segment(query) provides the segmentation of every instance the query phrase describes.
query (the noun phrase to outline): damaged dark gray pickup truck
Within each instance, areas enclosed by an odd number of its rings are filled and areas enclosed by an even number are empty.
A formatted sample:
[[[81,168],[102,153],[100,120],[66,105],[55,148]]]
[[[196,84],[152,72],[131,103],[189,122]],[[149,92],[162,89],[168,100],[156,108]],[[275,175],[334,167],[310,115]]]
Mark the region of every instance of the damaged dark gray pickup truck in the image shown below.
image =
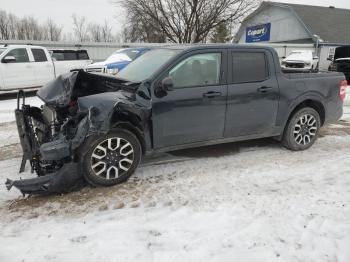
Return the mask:
[[[273,49],[265,47],[233,45],[199,45],[195,46],[174,46],[152,50],[132,63],[115,77],[88,73],[81,71],[63,75],[39,90],[37,94],[46,104],[41,108],[35,108],[23,103],[16,112],[18,128],[24,153],[21,172],[28,160],[33,170],[38,174],[39,178],[15,181],[7,180],[7,188],[15,186],[24,193],[59,193],[69,191],[83,181],[99,186],[110,186],[126,181],[138,166],[143,155],[147,153],[169,151],[206,145],[268,137],[274,137],[282,142],[284,146],[292,150],[306,150],[316,141],[320,127],[325,124],[337,121],[342,115],[342,108],[347,84],[343,75],[336,72],[284,74],[281,70],[277,54]]]

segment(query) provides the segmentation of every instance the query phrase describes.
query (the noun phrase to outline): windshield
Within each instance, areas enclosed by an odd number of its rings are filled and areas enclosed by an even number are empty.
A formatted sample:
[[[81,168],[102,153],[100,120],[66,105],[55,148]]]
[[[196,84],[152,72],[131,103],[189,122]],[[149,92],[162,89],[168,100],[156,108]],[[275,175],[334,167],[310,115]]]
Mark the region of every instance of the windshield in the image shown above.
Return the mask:
[[[5,48],[0,48],[0,55],[7,49]]]
[[[116,62],[127,61],[131,62],[131,61],[135,60],[140,51],[139,51],[135,49],[122,49],[115,52],[109,57],[107,58],[106,62]]]
[[[179,50],[163,49],[153,50],[148,52],[130,64],[118,74],[118,77],[133,82],[142,82],[150,77],[165,64],[179,52]]]

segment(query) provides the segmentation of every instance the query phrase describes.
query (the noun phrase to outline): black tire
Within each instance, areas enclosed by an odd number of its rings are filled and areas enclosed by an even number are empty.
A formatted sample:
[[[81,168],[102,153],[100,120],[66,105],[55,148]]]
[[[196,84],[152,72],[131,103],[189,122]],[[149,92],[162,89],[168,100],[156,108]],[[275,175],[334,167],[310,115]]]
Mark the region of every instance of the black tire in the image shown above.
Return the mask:
[[[140,143],[137,137],[130,131],[123,129],[115,129],[108,134],[91,138],[87,140],[83,146],[83,153],[80,160],[84,177],[92,186],[112,186],[127,181],[137,168],[141,160],[142,155],[142,151]],[[122,148],[126,145],[128,146],[124,150],[134,151],[127,156],[123,156]],[[106,169],[102,173],[98,174],[102,169]],[[111,150],[111,148],[115,147],[116,149]],[[132,164],[126,161],[132,161]],[[120,164],[124,162],[123,166]],[[131,146],[127,145],[128,142]]]
[[[285,129],[282,141],[283,146],[293,151],[300,151],[305,150],[309,148],[314,144],[317,139],[319,131],[321,126],[321,122],[320,117],[317,111],[310,107],[302,108],[296,112],[294,114],[288,122]],[[304,125],[302,124],[306,119],[306,123]]]

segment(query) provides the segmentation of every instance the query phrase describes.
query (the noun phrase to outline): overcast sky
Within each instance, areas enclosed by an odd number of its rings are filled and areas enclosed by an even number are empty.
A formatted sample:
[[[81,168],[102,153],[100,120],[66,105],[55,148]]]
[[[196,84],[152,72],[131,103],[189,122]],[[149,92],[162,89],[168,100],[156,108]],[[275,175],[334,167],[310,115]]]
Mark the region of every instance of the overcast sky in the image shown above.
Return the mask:
[[[72,29],[71,21],[72,22],[71,16],[75,13],[80,16],[85,16],[92,22],[104,23],[105,18],[112,23],[115,34],[120,30],[124,21],[122,11],[114,3],[113,5],[114,0],[3,0],[0,6],[0,9],[13,13],[18,16],[34,15],[41,22],[45,22],[49,16],[58,23],[64,26],[64,31],[69,33]],[[327,6],[331,5],[340,8],[346,8],[350,9],[350,0],[310,0],[306,1],[300,0],[282,0],[279,2],[284,2],[305,4]],[[273,1],[278,2],[278,0]]]

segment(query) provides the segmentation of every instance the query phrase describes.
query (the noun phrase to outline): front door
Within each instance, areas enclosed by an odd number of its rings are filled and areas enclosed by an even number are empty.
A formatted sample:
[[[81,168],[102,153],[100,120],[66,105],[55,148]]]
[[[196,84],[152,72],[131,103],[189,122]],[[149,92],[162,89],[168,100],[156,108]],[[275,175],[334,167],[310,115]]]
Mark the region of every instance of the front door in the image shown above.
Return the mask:
[[[4,57],[11,56],[15,57],[16,61],[9,63],[5,63],[1,60],[1,74],[3,75],[4,89],[13,89],[30,87],[34,87],[36,84],[35,72],[33,63],[30,62],[28,52],[26,48],[17,48],[9,51]]]
[[[225,138],[254,135],[274,135],[274,130],[278,108],[279,94],[278,83],[276,77],[272,54],[268,51],[261,49],[240,49],[236,51],[232,50],[230,53],[229,71],[231,75],[228,86],[227,113],[226,117],[225,134]]]
[[[170,91],[163,97],[153,97],[153,128],[154,146],[156,149],[197,142],[213,140],[223,138],[227,92],[227,86],[223,77],[223,70],[226,70],[226,50],[214,50],[209,52],[199,52],[188,54],[177,62],[167,72],[162,79],[166,77],[171,77],[174,84],[174,89]]]

